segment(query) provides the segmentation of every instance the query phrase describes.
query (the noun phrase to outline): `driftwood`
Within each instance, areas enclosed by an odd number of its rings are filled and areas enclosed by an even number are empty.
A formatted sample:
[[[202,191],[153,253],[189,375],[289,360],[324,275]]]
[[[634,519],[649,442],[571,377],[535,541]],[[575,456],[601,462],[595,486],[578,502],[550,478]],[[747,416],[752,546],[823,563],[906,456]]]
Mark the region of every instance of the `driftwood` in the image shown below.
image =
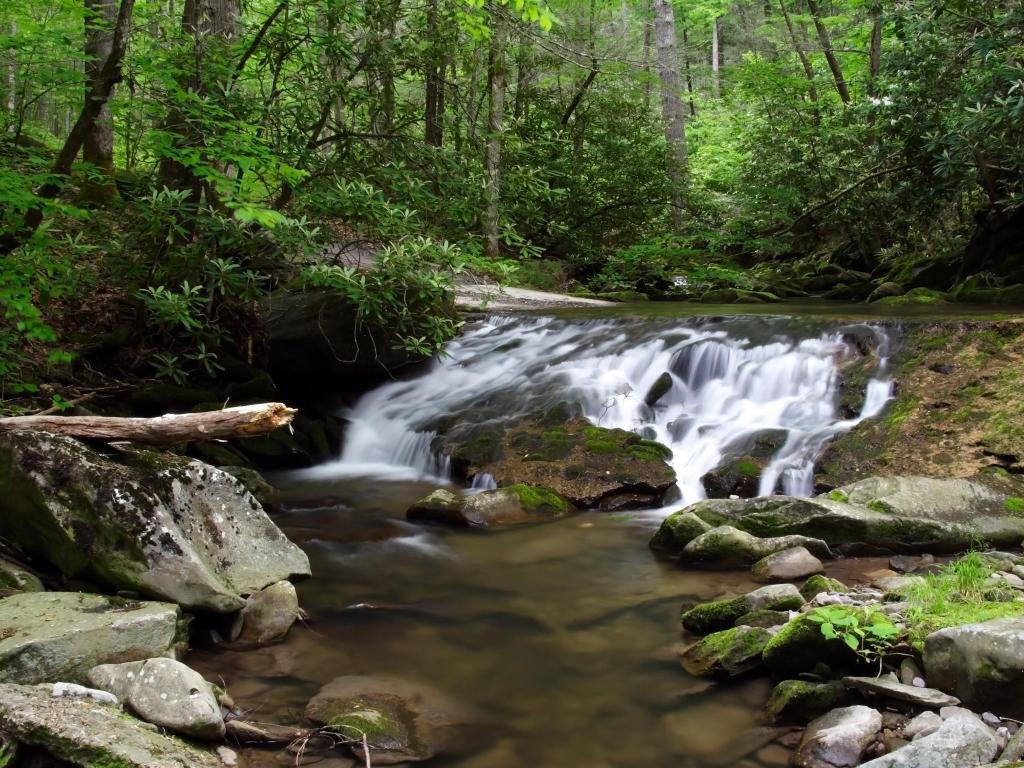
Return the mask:
[[[0,431],[31,430],[45,431],[78,437],[132,441],[155,444],[168,444],[200,439],[242,438],[263,435],[291,423],[296,411],[279,402],[234,407],[216,411],[181,414],[168,414],[153,418],[123,418],[119,417],[38,415],[0,418]]]

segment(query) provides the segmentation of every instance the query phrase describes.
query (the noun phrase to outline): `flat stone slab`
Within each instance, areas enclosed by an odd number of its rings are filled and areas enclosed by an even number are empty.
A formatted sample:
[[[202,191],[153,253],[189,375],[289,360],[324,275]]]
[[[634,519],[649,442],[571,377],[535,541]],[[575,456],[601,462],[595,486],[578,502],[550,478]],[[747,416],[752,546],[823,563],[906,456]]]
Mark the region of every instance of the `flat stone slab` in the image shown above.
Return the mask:
[[[842,682],[848,687],[866,693],[875,695],[924,707],[938,708],[948,706],[958,706],[961,700],[935,689],[908,685],[881,678],[867,677],[845,677]]]
[[[120,768],[224,768],[215,755],[198,749],[177,738],[164,735],[126,714],[117,706],[100,703],[89,697],[54,697],[52,685],[26,686],[0,683],[0,728],[19,742],[44,749],[54,756],[83,768],[113,767]]]
[[[862,764],[859,768],[958,768],[962,766],[980,766],[990,762],[997,754],[999,747],[995,733],[974,714],[966,711],[956,714],[945,720],[936,731],[881,757]]]
[[[100,664],[141,660],[157,656],[173,656],[176,650],[181,614],[178,606],[166,603],[132,601],[98,595],[78,593],[40,592],[16,594],[0,600],[0,683],[85,682],[89,669]]]

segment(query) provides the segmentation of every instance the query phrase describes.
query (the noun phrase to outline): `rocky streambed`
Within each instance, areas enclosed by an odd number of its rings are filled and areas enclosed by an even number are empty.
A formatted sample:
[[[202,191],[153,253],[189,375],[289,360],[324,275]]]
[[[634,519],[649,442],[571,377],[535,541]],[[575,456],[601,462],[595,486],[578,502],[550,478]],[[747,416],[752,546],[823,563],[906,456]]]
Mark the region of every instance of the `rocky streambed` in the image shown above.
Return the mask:
[[[1014,368],[1019,337],[1006,322],[899,330],[918,347],[892,349],[893,331],[854,325],[773,336],[775,320],[744,326],[755,342],[740,342],[731,323],[708,319],[639,333],[628,323],[493,325],[455,347],[450,369],[372,392],[351,414],[344,456],[337,462],[274,476],[272,488],[250,467],[222,466],[126,444],[95,444],[36,433],[1,434],[0,729],[0,765],[102,766],[435,764],[440,766],[635,765],[692,767],[1014,765],[1024,752],[1017,691],[1024,675],[1024,484],[1016,475],[1014,416],[985,418],[980,431],[955,418],[936,441],[970,461],[887,473],[886,465],[942,425],[928,415],[966,386],[973,414]],[[775,490],[818,490],[816,497],[761,496],[767,477]],[[722,498],[692,499],[697,488]]]

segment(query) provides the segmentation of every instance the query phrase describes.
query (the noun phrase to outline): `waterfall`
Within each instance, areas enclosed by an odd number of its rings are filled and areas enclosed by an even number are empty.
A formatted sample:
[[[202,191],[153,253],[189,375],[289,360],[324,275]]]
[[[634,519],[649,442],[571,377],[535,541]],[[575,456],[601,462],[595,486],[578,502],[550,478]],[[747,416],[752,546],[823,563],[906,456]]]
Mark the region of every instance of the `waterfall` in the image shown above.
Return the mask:
[[[892,394],[886,367],[888,338],[880,328],[863,325],[808,329],[806,322],[778,317],[661,320],[643,319],[575,320],[553,318],[490,317],[461,334],[427,373],[414,380],[387,384],[365,395],[347,415],[350,422],[341,459],[317,469],[319,475],[450,480],[449,458],[430,451],[439,424],[447,419],[480,420],[530,413],[559,402],[574,402],[593,424],[630,430],[671,447],[682,504],[705,498],[702,476],[743,452],[759,434],[786,435],[761,477],[760,493],[812,494],[814,461],[830,438],[879,413]],[[854,331],[874,336],[879,363],[858,417],[843,420],[837,412],[839,365],[852,354],[847,335]],[[647,392],[667,373],[670,385],[652,405],[645,403]],[[474,478],[472,491],[494,487],[493,477]]]

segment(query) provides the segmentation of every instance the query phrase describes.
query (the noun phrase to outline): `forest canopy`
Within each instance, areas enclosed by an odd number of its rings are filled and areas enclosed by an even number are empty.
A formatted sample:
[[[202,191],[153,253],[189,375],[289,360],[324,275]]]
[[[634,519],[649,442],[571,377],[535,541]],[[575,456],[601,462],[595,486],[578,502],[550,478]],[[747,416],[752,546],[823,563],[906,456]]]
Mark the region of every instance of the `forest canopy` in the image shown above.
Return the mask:
[[[122,376],[152,376],[180,383],[193,376],[217,377],[231,361],[260,355],[256,304],[273,291],[316,287],[344,294],[360,321],[388,327],[395,345],[427,355],[451,337],[458,325],[447,305],[452,280],[465,273],[543,289],[693,298],[727,289],[752,301],[815,295],[858,300],[911,291],[926,300],[1023,301],[1024,271],[1024,10],[1019,3],[988,0],[888,2],[869,0],[581,0],[26,0],[0,8],[0,126],[1,376],[5,396],[31,391],[57,371],[82,364],[83,339],[113,334],[119,353],[107,363]]]

